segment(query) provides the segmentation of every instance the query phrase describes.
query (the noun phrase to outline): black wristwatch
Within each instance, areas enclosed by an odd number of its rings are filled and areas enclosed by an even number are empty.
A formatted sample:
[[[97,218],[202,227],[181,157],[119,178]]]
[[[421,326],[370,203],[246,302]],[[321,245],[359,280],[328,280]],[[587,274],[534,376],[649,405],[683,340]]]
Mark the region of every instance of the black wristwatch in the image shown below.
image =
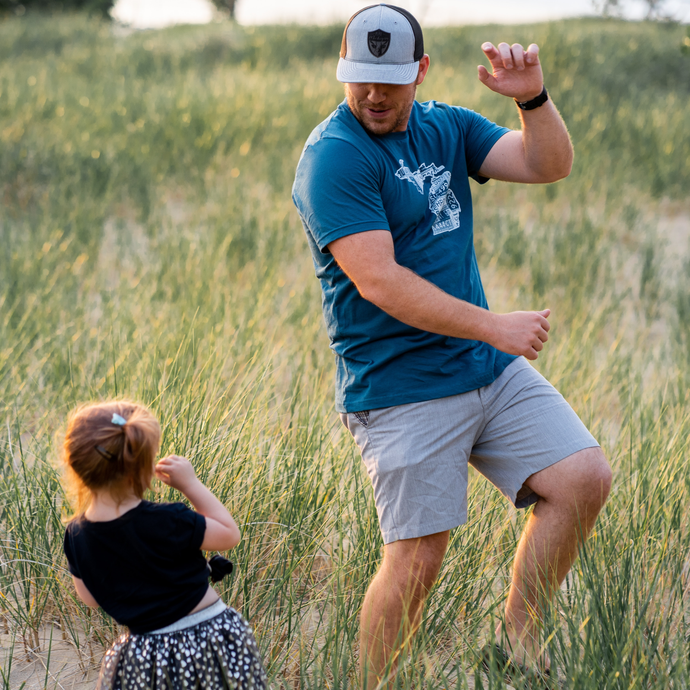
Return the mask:
[[[537,108],[544,104],[548,99],[548,95],[547,91],[545,87],[543,87],[541,93],[533,99],[524,102],[520,102],[515,99],[516,105],[522,110],[532,110]]]

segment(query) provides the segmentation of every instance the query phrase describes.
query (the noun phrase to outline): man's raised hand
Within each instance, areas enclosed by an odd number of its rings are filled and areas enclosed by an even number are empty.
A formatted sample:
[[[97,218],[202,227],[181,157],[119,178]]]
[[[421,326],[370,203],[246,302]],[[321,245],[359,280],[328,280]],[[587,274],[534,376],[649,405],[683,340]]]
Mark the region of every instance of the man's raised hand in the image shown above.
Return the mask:
[[[516,43],[511,46],[504,42],[495,47],[491,42],[484,42],[481,47],[491,64],[492,74],[482,65],[478,66],[478,76],[481,82],[496,93],[513,98],[520,102],[528,101],[536,97],[541,93],[543,86],[543,75],[538,55],[539,49],[536,44],[530,44],[526,52],[521,45]]]

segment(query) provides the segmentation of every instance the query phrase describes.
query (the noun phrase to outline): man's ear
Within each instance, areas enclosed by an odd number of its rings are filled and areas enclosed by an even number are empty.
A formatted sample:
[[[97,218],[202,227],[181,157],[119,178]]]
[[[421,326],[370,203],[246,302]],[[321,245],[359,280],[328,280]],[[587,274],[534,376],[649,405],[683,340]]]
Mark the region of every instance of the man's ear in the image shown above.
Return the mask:
[[[419,60],[419,68],[418,75],[416,81],[416,85],[420,85],[424,80],[428,71],[430,64],[430,59],[428,54],[426,54]]]

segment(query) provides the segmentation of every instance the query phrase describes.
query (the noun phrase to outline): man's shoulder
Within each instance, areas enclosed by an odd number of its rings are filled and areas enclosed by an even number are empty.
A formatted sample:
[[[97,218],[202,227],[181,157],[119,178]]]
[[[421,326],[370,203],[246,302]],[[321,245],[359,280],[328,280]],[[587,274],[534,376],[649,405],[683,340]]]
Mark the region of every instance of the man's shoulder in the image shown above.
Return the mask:
[[[345,104],[341,103],[329,116],[313,129],[305,144],[305,150],[318,145],[320,148],[343,144],[357,147],[363,138],[361,128]]]
[[[352,169],[364,169],[369,171],[377,165],[378,156],[369,138],[346,106],[342,104],[334,112],[314,129],[304,145],[296,171],[296,182],[303,178],[323,180],[323,176],[327,174],[329,178],[336,178],[339,172],[345,175],[352,175]]]
[[[484,118],[480,114],[466,107],[453,105],[441,101],[429,100],[430,101],[420,102],[415,101],[414,108],[415,119],[421,122],[428,120],[450,121],[455,124],[459,124],[477,118]]]

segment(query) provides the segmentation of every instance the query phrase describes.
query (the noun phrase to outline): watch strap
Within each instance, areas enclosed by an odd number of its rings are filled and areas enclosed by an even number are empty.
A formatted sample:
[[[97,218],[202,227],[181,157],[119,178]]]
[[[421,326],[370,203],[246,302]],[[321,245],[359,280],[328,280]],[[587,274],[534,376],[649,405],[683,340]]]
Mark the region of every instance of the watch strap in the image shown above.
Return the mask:
[[[540,94],[534,98],[528,101],[520,102],[515,99],[517,106],[522,110],[532,110],[537,108],[544,104],[548,99],[548,93],[544,85]]]

